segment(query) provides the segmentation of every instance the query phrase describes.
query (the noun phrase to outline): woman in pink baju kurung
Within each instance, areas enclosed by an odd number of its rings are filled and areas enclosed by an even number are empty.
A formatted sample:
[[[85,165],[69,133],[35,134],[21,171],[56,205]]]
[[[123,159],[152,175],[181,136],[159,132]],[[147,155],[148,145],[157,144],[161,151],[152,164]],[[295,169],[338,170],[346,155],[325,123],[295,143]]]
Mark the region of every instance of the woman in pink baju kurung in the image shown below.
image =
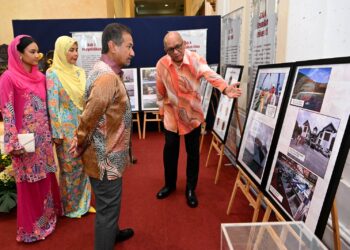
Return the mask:
[[[55,228],[57,219],[57,215],[61,215],[61,208],[59,190],[55,174],[56,170],[53,153],[51,136],[47,112],[46,102],[45,79],[44,75],[37,69],[39,58],[38,47],[35,41],[30,36],[24,35],[19,35],[10,44],[8,48],[8,70],[4,72],[0,79],[0,101],[4,122],[4,131],[5,151],[12,156],[13,167],[15,171],[15,175],[17,190],[17,241],[24,242],[32,242],[45,239]],[[17,134],[26,134],[28,133],[34,133],[35,141],[35,152],[25,152],[24,145],[20,145]]]

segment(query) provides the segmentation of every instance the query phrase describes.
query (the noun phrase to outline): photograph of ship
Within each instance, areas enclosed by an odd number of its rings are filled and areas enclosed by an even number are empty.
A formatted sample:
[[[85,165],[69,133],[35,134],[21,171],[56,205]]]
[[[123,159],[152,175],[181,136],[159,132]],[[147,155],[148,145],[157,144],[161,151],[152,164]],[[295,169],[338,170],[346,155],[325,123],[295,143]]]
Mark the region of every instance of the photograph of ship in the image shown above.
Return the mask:
[[[312,173],[287,156],[280,152],[279,151],[278,157],[271,181],[270,191],[273,195],[281,204],[286,211],[297,221],[305,221],[309,210],[317,180],[317,176]]]
[[[263,171],[266,163],[267,157],[271,144],[273,132],[273,128],[270,127],[265,124],[260,122],[256,120],[252,120],[252,124],[249,128],[249,133],[244,143],[242,142],[243,147],[244,145],[243,161],[246,165],[258,178],[262,178]]]
[[[284,80],[286,75],[285,73],[259,73],[257,83],[255,89],[253,102],[252,109],[256,111],[274,118],[276,112],[275,111],[278,105],[280,97],[283,87]]]
[[[298,113],[288,151],[288,156],[289,156],[307,168],[315,174],[323,178],[327,169],[328,162],[333,149],[334,143],[336,138],[340,120],[335,118],[323,115],[306,110],[300,109]]]
[[[302,68],[298,70],[296,81],[293,91],[291,104],[297,106],[307,109],[319,112],[321,108],[331,72],[332,68],[328,67],[320,68]]]

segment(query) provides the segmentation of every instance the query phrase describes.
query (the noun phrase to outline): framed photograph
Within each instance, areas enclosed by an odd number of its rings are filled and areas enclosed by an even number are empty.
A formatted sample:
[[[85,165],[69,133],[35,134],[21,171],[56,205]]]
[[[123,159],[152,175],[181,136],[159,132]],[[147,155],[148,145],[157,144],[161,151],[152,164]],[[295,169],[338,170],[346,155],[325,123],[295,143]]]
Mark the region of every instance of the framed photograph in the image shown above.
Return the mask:
[[[123,80],[129,96],[132,110],[133,112],[135,111],[139,111],[139,97],[137,73],[137,69],[135,68],[126,68],[128,69],[123,69],[124,74],[123,75]]]
[[[350,130],[349,126],[350,104],[349,100],[350,86],[350,57],[345,57],[301,62],[297,62],[291,84],[292,88],[291,94],[285,108],[285,115],[282,121],[280,136],[276,142],[276,148],[273,158],[265,189],[270,198],[281,211],[291,219],[304,221],[307,227],[319,237],[322,237],[349,150],[350,140],[349,134]]]
[[[140,68],[141,88],[141,107],[142,111],[147,111],[149,110],[153,111],[159,110],[159,108],[157,104],[156,87],[156,68],[154,67],[149,67],[145,68]]]
[[[233,98],[229,98],[226,96],[222,94],[220,97],[218,107],[215,118],[213,129],[214,133],[218,136],[223,143],[225,143],[226,138],[229,125],[230,118],[232,114],[233,109],[234,99]],[[234,84],[239,81],[240,81],[243,70],[243,66],[239,66],[227,65],[224,78],[228,85]]]
[[[203,76],[201,79],[201,84],[200,91],[203,114],[205,119],[207,118],[208,111],[213,90],[213,88],[211,84],[208,84],[208,82]],[[218,64],[210,64],[209,66],[213,71],[217,72],[218,66]]]
[[[292,64],[276,64],[272,65],[267,65],[259,66],[258,68],[249,109],[247,118],[237,159],[238,163],[257,184],[262,184],[264,174],[266,170],[269,153],[271,149],[272,141],[275,134],[277,122],[284,98],[289,94],[287,90],[287,83],[290,79],[292,68]]]

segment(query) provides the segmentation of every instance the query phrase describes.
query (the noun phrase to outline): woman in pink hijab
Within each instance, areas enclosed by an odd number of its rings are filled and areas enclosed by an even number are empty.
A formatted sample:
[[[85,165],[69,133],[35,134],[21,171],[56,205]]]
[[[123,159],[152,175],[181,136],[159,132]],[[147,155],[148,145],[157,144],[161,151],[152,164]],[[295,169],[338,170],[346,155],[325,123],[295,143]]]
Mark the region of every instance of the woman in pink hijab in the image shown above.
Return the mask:
[[[32,242],[44,239],[55,230],[57,215],[61,215],[61,209],[59,191],[55,174],[56,168],[53,153],[51,136],[47,112],[46,101],[45,78],[43,74],[38,70],[37,66],[39,59],[38,45],[29,35],[19,35],[10,44],[8,48],[8,70],[4,72],[0,79],[0,107],[2,111],[4,123],[4,137],[5,151],[12,156],[13,167],[15,171],[15,175],[17,191],[17,235],[16,240],[20,242]],[[27,134],[34,133],[35,141],[35,152],[26,152],[24,146],[18,141],[18,134]]]

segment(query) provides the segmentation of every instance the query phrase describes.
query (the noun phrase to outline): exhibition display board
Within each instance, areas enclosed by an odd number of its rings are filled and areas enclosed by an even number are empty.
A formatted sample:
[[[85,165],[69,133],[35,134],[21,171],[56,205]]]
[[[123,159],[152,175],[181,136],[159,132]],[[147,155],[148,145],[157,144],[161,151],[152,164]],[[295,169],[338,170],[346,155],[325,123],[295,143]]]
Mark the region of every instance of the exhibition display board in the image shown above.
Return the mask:
[[[237,159],[239,164],[250,176],[254,180],[258,183],[261,184],[267,161],[278,118],[280,113],[283,98],[289,94],[286,90],[288,80],[291,72],[292,64],[277,64],[273,65],[258,66],[257,74],[253,90],[253,93],[241,143]]]
[[[156,91],[157,93],[156,84],[156,68],[154,67],[149,67],[145,68],[140,68],[140,76],[141,82],[140,80],[141,90],[141,109],[144,111],[152,111],[159,110],[159,108],[157,104],[157,98]]]
[[[207,119],[207,116],[210,103],[213,90],[213,88],[211,84],[208,84],[208,81],[203,77],[202,76],[201,82],[200,93],[201,97],[203,114],[204,114],[204,118]],[[210,64],[209,66],[213,71],[217,72],[218,68],[218,64]]]
[[[129,96],[132,110],[133,112],[138,111],[139,111],[139,95],[138,86],[137,69],[135,68],[130,68],[126,69],[123,69],[124,74],[123,75],[123,80]]]
[[[281,210],[293,220],[302,220],[317,236],[322,237],[341,176],[350,146],[350,128],[349,124],[350,104],[348,100],[350,93],[350,57],[297,62],[291,84],[292,88],[291,95],[288,101],[279,137],[277,142],[272,164],[265,190]]]
[[[226,139],[229,125],[230,118],[232,114],[235,98],[229,98],[222,94],[220,97],[218,107],[215,118],[213,129],[214,133],[218,136],[224,144]],[[234,84],[240,81],[243,70],[243,66],[226,65],[225,76],[224,78],[228,85]]]

